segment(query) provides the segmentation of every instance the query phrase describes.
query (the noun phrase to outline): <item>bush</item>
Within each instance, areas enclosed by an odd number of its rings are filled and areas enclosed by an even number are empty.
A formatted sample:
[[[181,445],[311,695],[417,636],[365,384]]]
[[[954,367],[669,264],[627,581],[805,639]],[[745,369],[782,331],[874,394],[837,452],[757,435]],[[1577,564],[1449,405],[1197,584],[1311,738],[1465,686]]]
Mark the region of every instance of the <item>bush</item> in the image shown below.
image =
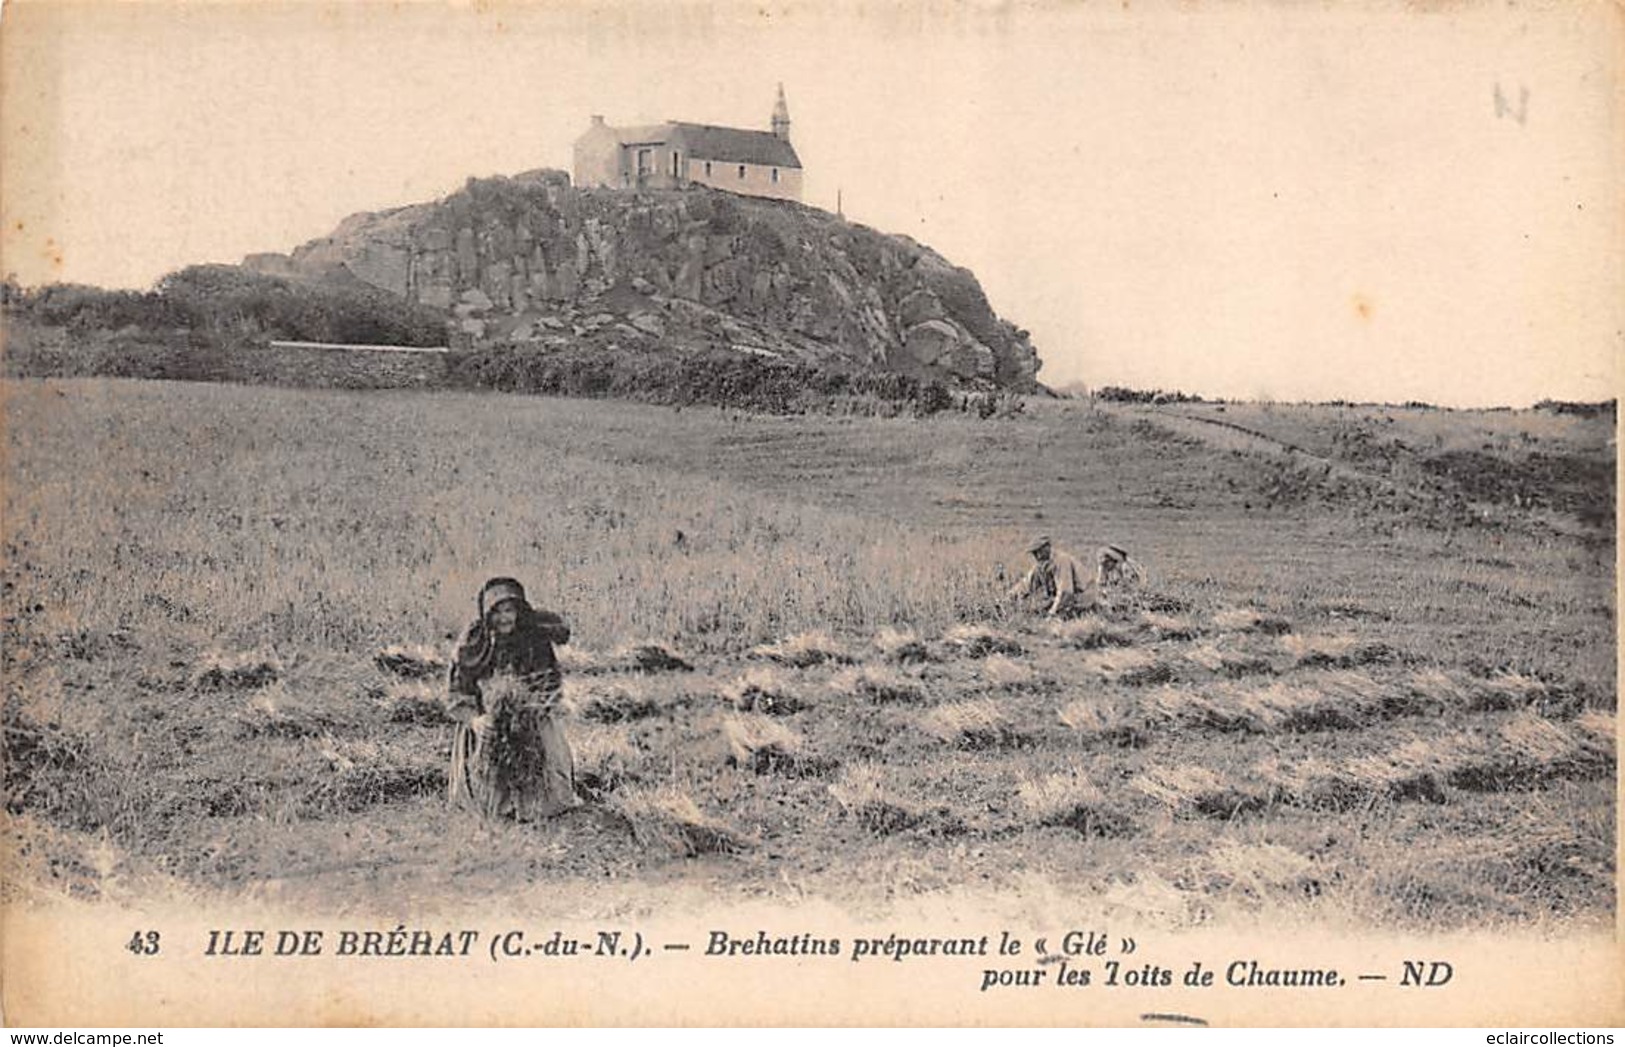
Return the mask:
[[[228,265],[195,265],[168,275],[150,292],[110,290],[71,284],[50,285],[26,292],[8,283],[3,303],[8,319],[78,332],[114,332],[139,340],[186,330],[206,334],[216,347],[234,339],[267,339],[422,346],[442,345],[446,339],[445,321],[440,313],[363,284],[337,288],[275,277]]]
[[[66,328],[76,332],[99,330],[113,331],[133,327],[151,330],[185,326],[189,317],[172,302],[157,294],[123,290],[110,290],[74,284],[56,284],[30,291],[8,286],[4,304],[9,315],[47,325]]]
[[[1187,394],[1177,390],[1167,391],[1159,389],[1148,391],[1115,386],[1105,386],[1097,391],[1096,396],[1100,399],[1112,402],[1135,403],[1202,403],[1207,402],[1199,395]]]
[[[722,349],[676,354],[591,344],[546,348],[529,342],[461,350],[435,362],[323,360],[315,368],[264,350],[271,340],[423,346],[445,345],[448,332],[442,314],[367,285],[310,284],[227,265],[194,265],[164,277],[154,292],[112,291],[62,284],[27,292],[8,282],[3,302],[7,318],[14,321],[6,363],[7,373],[40,376],[92,375],[352,387],[434,386],[588,398],[620,398],[667,405],[703,404],[771,414],[832,413],[928,416],[971,404],[941,382],[898,373],[830,368]],[[974,405],[982,417],[1015,414],[1019,401],[983,393]],[[722,198],[712,203],[712,219],[725,224],[739,218],[737,203]],[[760,250],[771,251],[779,238],[769,226],[757,224],[748,235]],[[51,330],[89,337],[60,339]],[[468,191],[488,191],[481,182]]]
[[[775,414],[795,414],[827,407],[833,398],[855,398],[906,409],[922,417],[954,407],[956,398],[940,382],[925,382],[900,374],[838,371],[724,351],[679,356],[657,355],[598,347],[542,348],[531,346],[499,346],[457,353],[448,360],[448,381],[453,387],[534,394],[622,398],[669,405],[710,405]]]
[[[191,325],[217,333],[324,342],[433,346],[446,343],[445,319],[435,310],[413,304],[387,292],[361,284],[340,288],[327,284],[308,284],[223,265],[198,265],[168,275],[159,282],[157,295],[191,320]]]
[[[1614,417],[1617,409],[1617,401],[1613,399],[1597,402],[1580,402],[1543,399],[1534,405],[1535,409],[1559,415],[1572,415],[1584,418],[1595,418],[1601,416]]]

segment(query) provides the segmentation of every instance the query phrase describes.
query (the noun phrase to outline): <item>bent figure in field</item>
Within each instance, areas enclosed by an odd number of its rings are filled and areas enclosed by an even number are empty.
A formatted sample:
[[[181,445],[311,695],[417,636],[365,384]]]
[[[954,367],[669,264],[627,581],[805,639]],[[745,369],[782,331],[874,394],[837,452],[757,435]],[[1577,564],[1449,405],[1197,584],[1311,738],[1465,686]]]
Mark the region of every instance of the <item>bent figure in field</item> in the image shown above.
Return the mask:
[[[1009,595],[1013,600],[1030,604],[1042,601],[1047,615],[1054,617],[1070,617],[1086,611],[1092,602],[1085,583],[1087,575],[1079,561],[1068,553],[1054,549],[1048,536],[1041,536],[1028,548],[1034,563],[1025,576],[1010,590]]]
[[[1109,584],[1130,583],[1145,584],[1146,576],[1143,566],[1131,557],[1125,549],[1116,545],[1107,545],[1100,548],[1097,554],[1096,586],[1103,589]]]
[[[558,718],[562,677],[552,645],[569,642],[570,630],[559,615],[530,607],[521,584],[510,578],[493,578],[483,586],[477,599],[479,617],[463,632],[450,667],[448,713],[458,724],[453,740],[448,793],[452,803],[491,817],[513,817],[522,821],[549,817],[580,804],[574,786],[573,757]]]

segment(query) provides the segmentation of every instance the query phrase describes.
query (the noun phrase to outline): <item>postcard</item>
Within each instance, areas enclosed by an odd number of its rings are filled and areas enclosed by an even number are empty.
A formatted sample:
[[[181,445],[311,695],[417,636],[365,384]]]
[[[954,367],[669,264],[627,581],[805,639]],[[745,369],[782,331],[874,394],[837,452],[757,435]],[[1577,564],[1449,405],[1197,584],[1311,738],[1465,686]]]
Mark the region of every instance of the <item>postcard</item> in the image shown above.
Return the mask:
[[[1622,294],[1621,9],[1609,3],[1364,3],[18,3],[0,14],[4,238],[4,1013],[10,1026],[1462,1026],[1571,1030],[1619,1025],[1616,437]]]

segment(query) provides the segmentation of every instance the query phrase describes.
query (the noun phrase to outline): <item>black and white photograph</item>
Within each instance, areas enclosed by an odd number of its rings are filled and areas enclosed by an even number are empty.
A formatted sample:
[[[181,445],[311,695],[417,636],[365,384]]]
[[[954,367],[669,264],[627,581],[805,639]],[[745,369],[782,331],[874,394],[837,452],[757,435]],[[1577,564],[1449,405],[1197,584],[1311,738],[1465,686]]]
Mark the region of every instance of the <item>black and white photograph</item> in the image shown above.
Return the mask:
[[[0,10],[3,823],[0,989],[9,1026],[1617,1026],[1625,1022],[1618,923],[1616,395],[1625,321],[1622,8],[1612,2],[1151,2],[598,3],[12,2]]]

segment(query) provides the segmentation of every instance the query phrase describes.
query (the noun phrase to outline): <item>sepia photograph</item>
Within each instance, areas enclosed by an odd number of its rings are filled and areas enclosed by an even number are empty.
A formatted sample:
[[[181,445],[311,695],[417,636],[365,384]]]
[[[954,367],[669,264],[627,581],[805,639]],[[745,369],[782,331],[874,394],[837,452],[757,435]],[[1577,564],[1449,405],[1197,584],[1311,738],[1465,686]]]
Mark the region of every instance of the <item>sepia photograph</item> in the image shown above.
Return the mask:
[[[1625,1022],[1618,897],[1616,398],[1625,327],[1621,8],[1613,2],[677,2],[8,2],[0,12],[0,455],[4,808],[0,874],[0,999],[8,1026],[1617,1026]]]

